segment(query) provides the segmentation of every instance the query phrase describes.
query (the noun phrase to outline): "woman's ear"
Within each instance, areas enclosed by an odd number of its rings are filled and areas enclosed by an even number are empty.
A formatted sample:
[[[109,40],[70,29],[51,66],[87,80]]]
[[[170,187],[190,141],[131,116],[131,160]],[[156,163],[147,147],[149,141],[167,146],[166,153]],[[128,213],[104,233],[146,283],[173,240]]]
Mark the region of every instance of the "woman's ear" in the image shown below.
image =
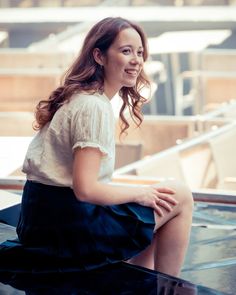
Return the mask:
[[[99,48],[95,48],[93,51],[93,55],[94,59],[99,65],[103,66],[103,55]]]

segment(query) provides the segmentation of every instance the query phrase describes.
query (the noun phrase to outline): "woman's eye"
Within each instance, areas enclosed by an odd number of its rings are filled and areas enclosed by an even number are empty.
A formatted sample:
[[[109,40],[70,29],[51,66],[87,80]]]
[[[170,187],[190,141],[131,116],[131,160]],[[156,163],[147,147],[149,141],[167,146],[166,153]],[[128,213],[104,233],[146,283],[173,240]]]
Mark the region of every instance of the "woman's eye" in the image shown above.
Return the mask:
[[[142,51],[138,51],[137,55],[139,56],[143,56],[144,52]]]
[[[124,54],[128,54],[132,51],[131,50],[127,48],[128,49],[123,49],[122,53],[123,52]]]

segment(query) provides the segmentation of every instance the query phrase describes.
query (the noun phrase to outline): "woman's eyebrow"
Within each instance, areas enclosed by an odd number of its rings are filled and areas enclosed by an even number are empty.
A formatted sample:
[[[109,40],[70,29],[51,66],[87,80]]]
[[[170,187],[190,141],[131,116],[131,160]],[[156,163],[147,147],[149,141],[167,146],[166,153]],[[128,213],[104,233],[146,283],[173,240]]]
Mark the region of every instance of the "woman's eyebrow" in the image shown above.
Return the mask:
[[[124,45],[123,45],[118,48],[121,49],[125,47],[133,48],[135,46],[128,44]],[[139,46],[138,49],[143,49],[143,46]]]

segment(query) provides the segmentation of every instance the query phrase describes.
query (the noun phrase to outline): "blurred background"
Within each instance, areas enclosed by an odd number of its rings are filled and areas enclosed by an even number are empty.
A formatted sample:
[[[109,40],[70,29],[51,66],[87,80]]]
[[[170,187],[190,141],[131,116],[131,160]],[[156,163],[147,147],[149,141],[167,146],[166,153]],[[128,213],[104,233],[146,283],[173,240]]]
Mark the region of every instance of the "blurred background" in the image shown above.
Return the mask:
[[[198,284],[202,284],[230,294],[235,294],[235,274],[236,224],[235,220],[236,204],[236,60],[236,1],[194,0],[112,0],[0,0],[0,222],[16,226],[19,217],[22,189],[25,179],[21,169],[28,145],[35,133],[32,127],[35,106],[39,100],[48,98],[50,92],[58,86],[62,75],[78,54],[85,35],[92,25],[102,18],[110,16],[120,16],[139,23],[144,29],[148,37],[150,56],[145,66],[146,71],[152,79],[151,101],[144,106],[144,120],[141,128],[135,128],[130,120],[129,134],[120,141],[119,136],[119,122],[117,118],[116,147],[116,163],[113,181],[120,183],[151,184],[167,178],[175,178],[188,184],[194,193],[195,208],[190,248],[183,271],[182,277]],[[111,101],[118,118],[119,97]]]
[[[48,98],[50,92],[58,86],[62,75],[78,54],[85,35],[92,25],[104,17],[113,16],[120,16],[139,23],[144,29],[148,37],[150,57],[146,64],[146,71],[152,79],[151,101],[144,106],[145,119],[142,128],[138,130],[131,126],[129,134],[120,142],[119,137],[118,118],[116,136],[117,146],[116,169],[120,168],[134,162],[146,159],[174,147],[176,151],[171,162],[175,162],[175,166],[167,164],[171,157],[160,157],[164,164],[154,162],[154,168],[144,161],[145,169],[127,167],[124,173],[139,175],[161,177],[174,177],[188,182],[192,188],[236,188],[236,166],[233,162],[231,153],[236,145],[234,132],[235,126],[227,128],[235,123],[236,102],[236,1],[190,0],[161,1],[153,0],[47,0],[0,0],[0,160],[1,166],[0,177],[22,176],[21,167],[28,144],[35,132],[32,128],[35,105],[39,100]],[[212,140],[219,132],[225,135],[225,131],[218,131],[222,127],[232,130],[228,140],[218,136],[224,144],[214,144]],[[119,97],[112,100],[117,118],[119,111]],[[206,138],[200,139],[208,133]],[[220,151],[216,150],[220,145]],[[222,158],[221,163],[217,160]]]
[[[51,91],[57,87],[63,74],[78,54],[85,35],[92,25],[102,18],[110,16],[120,16],[139,23],[144,29],[148,38],[150,56],[146,66],[146,71],[152,79],[151,101],[144,106],[145,118],[142,129],[138,130],[131,126],[129,134],[121,144],[119,140],[119,128],[117,128],[117,150],[116,169],[148,157],[172,147],[183,147],[183,143],[191,139],[195,139],[209,131],[214,131],[229,123],[234,123],[236,106],[236,1],[195,0],[191,1],[123,0],[0,0],[0,143],[1,177],[21,175],[21,166],[27,146],[35,132],[32,128],[35,105],[40,99],[47,99]],[[224,157],[223,165],[216,164],[214,153],[207,137],[208,149],[204,140],[199,139],[202,144],[198,152],[178,151],[179,169],[174,169],[164,161],[165,170],[161,168],[153,172],[149,163],[144,175],[162,177],[171,176],[183,179],[194,187],[233,187],[236,165],[230,170],[224,155],[232,152],[225,149],[219,153]],[[119,97],[112,100],[117,118],[119,111]],[[136,168],[127,171],[134,174],[138,173]],[[226,147],[235,145],[229,141]],[[17,145],[17,153],[13,147]],[[225,184],[226,178],[231,180]]]
[[[221,187],[236,188],[236,162],[234,166],[231,157],[226,161],[226,154],[230,156],[229,146],[232,150],[236,144],[231,135],[228,144],[224,138],[225,149],[222,144],[220,154],[223,159],[222,164],[216,163],[217,155],[210,140],[217,133],[219,128],[225,125],[234,124],[236,111],[236,1],[192,0],[159,1],[149,0],[47,0],[0,0],[0,137],[1,149],[0,158],[2,167],[0,176],[21,175],[21,165],[29,141],[35,133],[32,127],[35,105],[39,100],[48,98],[50,92],[58,86],[62,75],[77,55],[86,33],[95,22],[107,16],[120,16],[139,23],[144,29],[148,37],[150,57],[146,65],[146,71],[152,79],[152,90],[150,103],[144,106],[145,118],[142,129],[138,130],[131,126],[129,134],[121,144],[119,140],[119,128],[117,128],[117,152],[116,169],[176,146],[178,155],[175,166],[164,172],[169,165],[163,164],[165,169],[145,169],[144,175],[160,177],[173,176],[187,181],[193,188],[205,187],[210,188]],[[184,148],[183,143],[196,138],[200,141],[197,148]],[[119,110],[119,97],[112,100],[117,117]],[[212,133],[205,140],[198,137],[208,132]],[[137,168],[126,171],[137,175]],[[17,153],[14,148],[14,142],[18,146]],[[189,169],[192,164],[195,168]]]
[[[131,0],[102,0],[0,0],[0,84],[1,90],[0,107],[1,111],[31,111],[37,100],[47,97],[50,92],[58,83],[58,79],[79,51],[84,36],[93,23],[107,16],[121,16],[140,23],[146,32],[149,39],[150,60],[147,66],[147,72],[153,77],[153,89],[152,102],[145,107],[145,114],[184,115],[200,114],[216,108],[223,102],[228,102],[235,98],[236,85],[235,81],[236,75],[236,55],[234,50],[236,46],[236,1],[195,0],[191,1],[177,0],[173,1]]]

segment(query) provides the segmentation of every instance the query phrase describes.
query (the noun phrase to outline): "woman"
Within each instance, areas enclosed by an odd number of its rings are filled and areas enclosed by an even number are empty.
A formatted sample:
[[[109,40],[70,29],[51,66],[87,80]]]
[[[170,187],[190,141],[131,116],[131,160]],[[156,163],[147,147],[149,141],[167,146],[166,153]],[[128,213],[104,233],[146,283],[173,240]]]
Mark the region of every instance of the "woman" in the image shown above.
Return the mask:
[[[27,175],[27,181],[24,188],[22,203],[21,215],[17,228],[18,237],[21,243],[49,256],[53,256],[56,261],[73,261],[80,269],[91,269],[111,263],[123,261],[151,268],[172,275],[179,275],[188,243],[191,224],[193,202],[191,192],[183,185],[176,182],[167,182],[150,186],[117,186],[109,182],[113,171],[114,163],[114,118],[111,105],[111,99],[118,91],[123,101],[120,116],[123,123],[121,133],[130,126],[124,116],[124,111],[127,106],[131,115],[138,126],[142,121],[141,106],[145,100],[140,93],[141,89],[149,84],[143,70],[143,64],[147,57],[147,45],[145,36],[140,26],[121,18],[106,18],[95,25],[88,33],[80,54],[66,74],[63,85],[53,91],[48,100],[43,100],[38,104],[36,112],[36,127],[39,131],[30,145],[22,169]]]

